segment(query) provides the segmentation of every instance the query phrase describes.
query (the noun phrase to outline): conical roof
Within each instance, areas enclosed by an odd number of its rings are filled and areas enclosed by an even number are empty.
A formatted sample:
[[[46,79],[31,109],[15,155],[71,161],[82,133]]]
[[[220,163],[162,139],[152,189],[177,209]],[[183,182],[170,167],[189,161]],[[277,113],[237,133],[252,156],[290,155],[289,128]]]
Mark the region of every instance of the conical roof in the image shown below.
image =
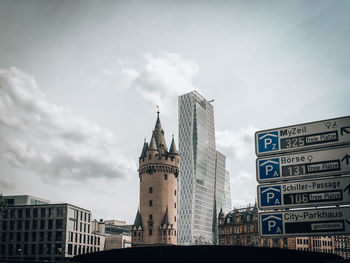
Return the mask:
[[[170,148],[169,153],[174,154],[178,154],[178,152],[175,144],[174,137],[173,135],[171,144]]]
[[[167,206],[166,211],[162,222],[162,226],[167,225],[169,225],[168,211],[168,207]]]
[[[151,138],[150,144],[148,148],[148,150],[157,150],[156,140],[155,139],[153,135]]]
[[[153,136],[155,139],[157,147],[158,150],[163,149],[166,151],[168,151],[168,150],[164,136],[164,131],[162,128],[162,127],[159,116],[159,112],[157,112],[158,116],[157,115],[157,119],[153,133]]]
[[[219,214],[219,218],[222,218],[226,216],[224,214],[222,209],[221,207]]]
[[[141,215],[139,209],[138,209],[136,217],[133,225],[138,228],[139,227],[143,228],[142,227],[142,220]]]
[[[146,157],[146,153],[148,149],[148,144],[145,140],[143,147],[140,157],[141,158],[145,158]]]

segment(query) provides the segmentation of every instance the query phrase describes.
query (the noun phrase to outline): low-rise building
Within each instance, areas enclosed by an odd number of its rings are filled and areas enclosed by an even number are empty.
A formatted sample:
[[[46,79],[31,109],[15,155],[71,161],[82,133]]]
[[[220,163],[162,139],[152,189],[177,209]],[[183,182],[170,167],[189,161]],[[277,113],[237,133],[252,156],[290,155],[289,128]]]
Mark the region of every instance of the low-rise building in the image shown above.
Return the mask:
[[[219,231],[219,245],[232,245],[249,246],[274,247],[282,248],[295,249],[295,238],[260,238],[258,230],[258,210],[256,204],[253,206],[249,206],[245,208],[235,209],[230,212],[226,215],[220,210],[218,221],[219,223],[218,227]]]
[[[350,258],[350,235],[339,235],[333,237],[334,251],[334,253],[345,258]]]
[[[67,203],[53,204],[45,202],[38,204],[32,204],[30,200],[36,200],[41,202],[45,199],[35,198],[28,196],[5,196],[4,199],[7,200],[8,205],[7,209],[0,216],[0,258],[7,259],[38,260],[61,260],[81,254],[103,250],[104,246],[104,237],[93,233],[91,225],[92,219],[92,215],[90,211]],[[8,200],[15,200],[10,202]]]
[[[320,236],[300,237],[296,237],[296,249],[299,250],[319,252],[328,253],[332,253],[336,254],[345,258],[350,258],[350,235],[337,235],[335,236]]]
[[[105,236],[105,245],[104,250],[108,250],[122,248],[126,248],[131,247],[131,231],[132,225],[126,225],[126,221],[113,220],[109,220],[103,221],[102,219],[99,221],[94,221],[93,224],[94,228],[98,234]]]

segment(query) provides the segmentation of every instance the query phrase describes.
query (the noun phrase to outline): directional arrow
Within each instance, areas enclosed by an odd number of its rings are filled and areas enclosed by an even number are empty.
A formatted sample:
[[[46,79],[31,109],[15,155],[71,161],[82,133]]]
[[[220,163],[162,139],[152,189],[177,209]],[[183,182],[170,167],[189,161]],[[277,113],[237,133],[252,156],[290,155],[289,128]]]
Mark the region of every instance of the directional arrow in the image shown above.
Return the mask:
[[[348,193],[350,196],[350,183],[349,186],[348,184],[346,188],[345,188],[343,192],[346,192],[348,189]]]
[[[340,130],[341,135],[343,136],[343,132],[344,133],[350,134],[350,130],[347,129],[350,129],[350,126],[346,126],[348,127],[341,127]]]
[[[349,165],[349,161],[350,157],[347,153],[341,160],[342,163],[345,159],[346,162],[346,165]]]

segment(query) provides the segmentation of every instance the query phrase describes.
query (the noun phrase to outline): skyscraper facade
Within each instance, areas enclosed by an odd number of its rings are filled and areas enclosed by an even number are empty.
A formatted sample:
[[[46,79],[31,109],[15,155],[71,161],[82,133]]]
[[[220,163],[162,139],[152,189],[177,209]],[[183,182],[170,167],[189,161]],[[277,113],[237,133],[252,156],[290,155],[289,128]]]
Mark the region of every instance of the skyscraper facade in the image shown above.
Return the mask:
[[[215,195],[215,175],[216,153],[214,119],[213,107],[211,103],[204,98],[196,91],[192,91],[179,97],[178,103],[179,125],[179,143],[180,165],[180,174],[178,184],[179,191],[178,230],[178,244],[186,245],[197,243],[198,240],[205,243],[213,243],[213,224],[215,205],[214,199]]]
[[[230,212],[232,209],[231,193],[230,182],[230,175],[228,171],[226,169],[225,171],[225,179],[224,196],[225,194],[224,200],[223,211],[226,213]]]

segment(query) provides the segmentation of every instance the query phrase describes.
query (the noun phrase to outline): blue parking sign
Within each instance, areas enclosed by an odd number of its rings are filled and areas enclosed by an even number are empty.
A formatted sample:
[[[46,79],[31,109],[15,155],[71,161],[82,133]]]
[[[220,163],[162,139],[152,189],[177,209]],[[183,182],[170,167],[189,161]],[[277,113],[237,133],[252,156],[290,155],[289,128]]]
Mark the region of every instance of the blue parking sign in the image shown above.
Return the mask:
[[[281,190],[281,186],[277,185],[274,186],[260,187],[260,193],[259,191],[260,197],[261,207],[278,206],[282,205],[282,199]]]
[[[269,235],[279,235],[284,233],[283,228],[283,223],[282,214],[268,214],[266,215],[261,215],[262,234]]]
[[[258,152],[262,153],[264,152],[275,151],[279,150],[279,142],[278,131],[272,131],[274,132],[270,132],[258,134]]]
[[[273,158],[269,159],[259,160],[258,165],[259,165],[258,170],[259,168],[259,179],[264,180],[262,179],[267,179],[276,178],[276,179],[281,177],[280,168],[280,162],[279,158]]]

